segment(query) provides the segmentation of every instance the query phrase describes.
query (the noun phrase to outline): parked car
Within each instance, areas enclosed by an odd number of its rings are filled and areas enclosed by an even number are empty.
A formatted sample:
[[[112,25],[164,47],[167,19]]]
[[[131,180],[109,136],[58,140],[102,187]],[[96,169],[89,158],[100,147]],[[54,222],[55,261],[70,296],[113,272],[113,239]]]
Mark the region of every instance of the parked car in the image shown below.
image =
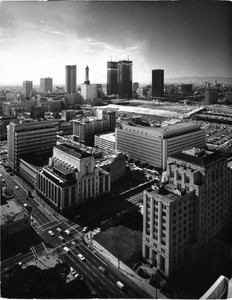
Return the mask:
[[[98,269],[104,274],[106,275],[107,273],[106,269],[104,267],[100,266]]]
[[[70,231],[66,229],[64,232],[68,235],[70,236],[71,235]]]
[[[77,255],[80,260],[84,261],[85,259],[85,257],[81,254],[79,254]]]

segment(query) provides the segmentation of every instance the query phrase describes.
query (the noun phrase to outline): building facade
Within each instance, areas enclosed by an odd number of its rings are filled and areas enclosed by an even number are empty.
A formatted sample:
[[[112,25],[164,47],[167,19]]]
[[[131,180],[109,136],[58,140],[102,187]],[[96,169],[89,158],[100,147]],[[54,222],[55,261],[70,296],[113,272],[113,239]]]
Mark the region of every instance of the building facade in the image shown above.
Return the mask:
[[[66,91],[68,94],[75,93],[76,91],[76,65],[66,65],[65,68],[65,81]]]
[[[102,114],[102,119],[86,117],[82,119],[73,121],[73,132],[74,140],[78,141],[85,144],[89,146],[93,146],[94,144],[94,138],[95,134],[106,133],[104,132],[114,131],[116,122],[116,112],[114,111],[103,111]]]
[[[127,60],[123,60],[118,62],[117,76],[118,88],[118,92],[119,98],[125,98],[129,99],[132,98],[132,61]]]
[[[114,95],[118,94],[118,87],[117,76],[118,62],[114,61],[109,61],[111,62],[107,62],[107,95],[111,95],[116,94]]]
[[[40,81],[40,91],[43,92],[53,92],[53,79],[49,77],[45,78],[41,78]]]
[[[206,143],[206,139],[205,130],[201,129],[199,124],[192,123],[188,122],[189,123],[179,123],[161,128],[138,126],[123,124],[115,129],[116,143],[116,151],[127,153],[129,157],[138,160],[143,163],[147,163],[154,166],[164,169],[166,168],[167,157],[171,154],[190,147],[205,147]]]
[[[203,254],[209,240],[231,221],[232,213],[231,195],[232,187],[232,170],[228,168],[227,161],[219,152],[215,152],[194,148],[182,151],[169,156],[167,164],[167,168],[162,184],[144,192],[143,206],[143,257],[147,259],[156,269],[160,269],[167,277],[176,272],[184,263],[192,261],[193,262]]]
[[[23,81],[23,93],[25,98],[29,98],[30,95],[33,89],[33,82],[31,81]]]
[[[218,93],[217,91],[209,90],[210,91],[206,91],[205,94],[205,103],[206,105],[217,104],[218,102]]]
[[[152,97],[163,97],[164,95],[164,70],[156,69],[154,70],[152,70]]]
[[[100,149],[106,149],[115,150],[115,133],[111,133],[98,134],[94,136],[94,147],[98,147]]]
[[[77,206],[84,205],[89,200],[94,198],[103,193],[110,191],[110,177],[109,173],[99,168],[95,167],[95,162],[94,157],[90,154],[66,144],[57,145],[53,150],[53,155],[50,159],[49,165],[44,167],[41,171],[37,173],[37,177],[36,188],[38,195],[46,199],[53,208],[62,213],[67,209],[73,206]]]
[[[36,121],[29,120],[29,122],[24,121],[12,122],[8,125],[8,161],[14,172],[17,173],[19,166],[19,160],[20,156],[24,154],[35,153],[40,153],[40,154],[48,152],[52,150],[56,143],[56,137],[57,129],[53,121]]]

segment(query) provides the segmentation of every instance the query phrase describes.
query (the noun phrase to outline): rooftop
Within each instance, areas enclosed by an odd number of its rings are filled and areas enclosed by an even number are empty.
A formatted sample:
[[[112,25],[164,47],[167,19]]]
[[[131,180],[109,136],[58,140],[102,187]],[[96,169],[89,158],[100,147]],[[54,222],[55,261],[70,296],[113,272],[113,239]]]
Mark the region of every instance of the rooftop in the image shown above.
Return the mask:
[[[91,154],[70,145],[66,144],[61,144],[54,147],[55,148],[75,157],[79,159],[92,156]]]
[[[24,218],[24,217],[26,213],[22,208],[16,201],[14,198],[13,198],[6,200],[7,204],[1,205],[1,220],[0,224],[3,225],[6,223],[8,223],[20,220],[20,219]]]
[[[180,152],[170,155],[171,158],[176,158],[176,159],[191,163],[198,166],[205,167],[210,165],[214,163],[219,160],[223,159],[223,157],[220,152],[215,152],[203,149],[196,148],[192,148],[188,150],[184,150]]]
[[[108,141],[115,142],[115,133],[113,132],[109,133],[103,134],[97,134],[97,136],[101,137],[103,139]]]

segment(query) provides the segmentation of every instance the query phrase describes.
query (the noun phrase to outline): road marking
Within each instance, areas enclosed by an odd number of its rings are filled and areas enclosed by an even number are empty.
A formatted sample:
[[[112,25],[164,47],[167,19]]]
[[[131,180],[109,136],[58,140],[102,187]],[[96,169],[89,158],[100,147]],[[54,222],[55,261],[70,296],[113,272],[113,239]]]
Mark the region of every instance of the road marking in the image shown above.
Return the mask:
[[[22,255],[22,253],[18,253],[20,254],[16,254],[15,256],[9,258],[2,261],[2,265],[3,264],[9,260],[13,259],[21,255]]]
[[[80,232],[78,231],[72,226],[65,222],[62,223],[66,224],[69,228],[70,227],[75,231],[80,234]]]
[[[46,250],[47,253],[51,252],[46,249],[48,248],[46,248],[44,243],[42,241],[42,245],[43,245],[45,250]]]
[[[103,285],[105,285],[105,283],[101,280],[100,280]]]

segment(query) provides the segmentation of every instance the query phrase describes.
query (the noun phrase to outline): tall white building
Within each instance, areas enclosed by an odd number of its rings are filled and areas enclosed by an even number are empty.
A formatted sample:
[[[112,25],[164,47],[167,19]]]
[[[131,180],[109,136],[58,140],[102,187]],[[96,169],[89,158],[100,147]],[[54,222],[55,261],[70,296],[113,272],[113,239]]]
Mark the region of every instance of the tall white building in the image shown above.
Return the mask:
[[[41,78],[40,81],[40,91],[43,92],[52,92],[53,90],[53,79],[49,77],[45,78]]]
[[[220,153],[193,148],[176,153],[170,156],[167,163],[167,170],[164,174],[164,183],[144,192],[143,205],[143,240],[142,245],[143,257],[147,259],[156,269],[160,269],[166,276],[170,276],[181,267],[184,263],[192,261],[193,262],[204,252],[210,239],[221,230],[220,229],[231,222],[232,212],[232,170],[228,168],[227,160]]]
[[[129,124],[123,124],[115,129],[116,137],[116,151],[127,153],[129,157],[160,168],[165,169],[168,155],[191,147],[205,147],[206,143],[206,139],[205,130],[200,128],[199,124],[187,122],[189,123],[179,123],[160,128],[128,125]]]
[[[81,150],[66,144],[62,144],[54,147],[53,152],[53,157],[50,158],[49,165],[44,167],[41,171],[37,173],[37,180],[36,184],[37,188],[37,192],[40,197],[46,198],[53,207],[59,212],[63,212],[68,208],[85,204],[90,199],[92,199],[103,193],[110,191],[110,177],[109,173],[95,166],[95,158],[90,154]]]

